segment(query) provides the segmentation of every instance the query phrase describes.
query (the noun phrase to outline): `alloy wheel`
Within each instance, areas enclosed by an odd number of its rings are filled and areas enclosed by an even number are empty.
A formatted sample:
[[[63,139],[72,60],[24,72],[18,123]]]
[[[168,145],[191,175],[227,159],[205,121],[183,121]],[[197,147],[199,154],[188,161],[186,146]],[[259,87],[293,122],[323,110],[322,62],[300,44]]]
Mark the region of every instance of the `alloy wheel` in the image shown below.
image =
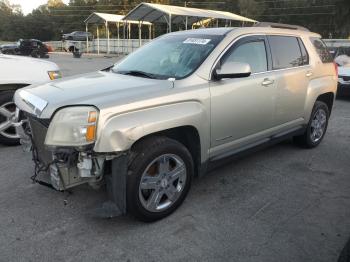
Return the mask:
[[[315,113],[312,120],[311,125],[311,129],[310,136],[311,140],[313,143],[317,143],[323,136],[324,135],[327,124],[327,114],[325,110],[321,108],[319,108]]]
[[[146,168],[141,177],[139,188],[139,198],[142,205],[148,212],[160,212],[166,210],[178,200],[185,186],[187,175],[186,166],[183,160],[179,156],[172,154],[164,154],[153,160]]]
[[[16,115],[16,106],[13,102],[9,102],[0,106],[0,135],[7,138],[12,139],[16,139],[20,138],[18,134],[17,133],[16,129],[13,124],[17,122]]]

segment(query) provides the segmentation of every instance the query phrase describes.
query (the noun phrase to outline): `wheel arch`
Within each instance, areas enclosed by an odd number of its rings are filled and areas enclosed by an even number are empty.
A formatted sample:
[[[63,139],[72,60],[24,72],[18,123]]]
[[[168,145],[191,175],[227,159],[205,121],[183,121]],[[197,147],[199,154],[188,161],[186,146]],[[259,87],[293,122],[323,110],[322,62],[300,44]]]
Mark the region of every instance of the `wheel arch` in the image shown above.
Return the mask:
[[[152,137],[163,136],[177,141],[186,147],[189,151],[191,155],[194,162],[195,174],[198,175],[200,171],[201,163],[201,144],[200,135],[196,127],[188,125],[184,125],[186,126],[181,126],[164,130],[149,134],[139,139],[132,144],[131,148],[133,148],[139,143],[146,139],[148,139]]]
[[[320,101],[325,103],[327,105],[329,112],[330,115],[331,113],[335,97],[335,94],[332,92],[327,92],[322,94],[317,97],[316,101]]]
[[[331,113],[334,102],[336,92],[337,88],[337,82],[335,77],[322,77],[314,79],[309,83],[307,90],[304,109],[304,115],[305,123],[308,123],[309,119],[310,119],[313,108],[316,101],[321,101],[326,103],[328,107],[330,113]]]

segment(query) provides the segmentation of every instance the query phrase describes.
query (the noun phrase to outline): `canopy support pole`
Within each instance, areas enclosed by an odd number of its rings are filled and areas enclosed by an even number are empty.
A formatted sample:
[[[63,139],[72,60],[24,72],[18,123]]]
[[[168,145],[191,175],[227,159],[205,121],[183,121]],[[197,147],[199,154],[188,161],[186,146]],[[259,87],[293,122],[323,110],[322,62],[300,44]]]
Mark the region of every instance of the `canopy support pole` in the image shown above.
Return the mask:
[[[153,39],[152,38],[152,25],[149,25],[149,40]]]
[[[119,51],[120,47],[120,34],[119,29],[120,31],[120,25],[118,21],[117,24],[117,48],[118,46],[117,53],[121,52]]]
[[[185,29],[187,32],[188,28],[188,16],[186,16],[185,21]]]
[[[88,29],[88,23],[84,24],[86,25],[86,53],[89,53],[89,44]]]
[[[172,16],[173,15],[169,14],[169,33],[173,32],[172,31]]]
[[[122,52],[124,54],[126,54],[125,49],[126,32],[126,22],[123,22],[123,37]]]
[[[142,39],[141,28],[141,21],[139,21],[138,26],[139,40],[139,47],[141,47],[142,43],[141,37]]]
[[[105,25],[105,26],[107,37],[107,52],[109,55],[110,51],[110,44],[109,39],[110,41],[109,36],[109,32],[108,23],[106,20]]]
[[[97,32],[96,30],[97,36],[97,52],[99,55],[100,51],[100,46],[99,31],[99,25],[97,25],[97,30],[96,28]]]
[[[128,53],[129,51],[129,46],[131,50],[132,53],[133,49],[131,38],[131,23],[128,23]]]

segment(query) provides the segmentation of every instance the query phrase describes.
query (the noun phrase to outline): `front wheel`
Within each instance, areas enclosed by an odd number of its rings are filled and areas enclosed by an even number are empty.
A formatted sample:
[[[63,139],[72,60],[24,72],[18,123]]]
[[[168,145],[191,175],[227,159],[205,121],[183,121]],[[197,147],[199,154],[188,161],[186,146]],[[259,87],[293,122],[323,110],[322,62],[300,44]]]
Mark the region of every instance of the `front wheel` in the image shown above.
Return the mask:
[[[190,188],[191,182],[193,175],[193,161],[191,155],[185,146],[175,140],[164,137],[150,137],[134,146],[129,161],[129,169],[127,183],[127,199],[128,211],[137,218],[142,221],[149,222],[155,221],[165,217],[177,209],[183,202]]]
[[[13,101],[13,97],[14,93],[13,91],[6,91],[0,93],[0,143],[6,145],[19,145],[20,139],[13,124],[16,120],[15,118],[16,106]]]
[[[299,145],[303,147],[309,148],[313,148],[319,145],[323,139],[326,132],[328,126],[329,114],[329,109],[326,103],[320,101],[316,101],[306,130],[304,134],[300,136],[294,137],[294,141]]]

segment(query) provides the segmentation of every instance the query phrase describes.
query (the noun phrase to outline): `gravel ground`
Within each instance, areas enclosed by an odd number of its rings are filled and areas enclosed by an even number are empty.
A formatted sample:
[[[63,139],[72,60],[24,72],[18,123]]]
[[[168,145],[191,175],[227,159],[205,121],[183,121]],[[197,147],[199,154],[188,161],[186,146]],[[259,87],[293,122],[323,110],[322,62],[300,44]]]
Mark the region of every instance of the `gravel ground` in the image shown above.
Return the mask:
[[[277,145],[235,161],[218,169],[195,181],[186,201],[174,214],[163,220],[150,224],[140,223],[128,216],[105,220],[92,217],[88,212],[107,197],[103,190],[95,191],[85,186],[78,187],[70,194],[57,192],[48,188],[32,183],[29,178],[33,171],[30,155],[22,151],[21,147],[8,147],[0,146],[1,167],[0,172],[0,261],[220,261],[257,261],[261,262],[336,261],[350,234],[350,182],[349,165],[350,153],[349,149],[350,137],[350,100],[336,100],[327,135],[318,149],[304,150],[296,147],[289,141]],[[52,55],[50,59],[59,64],[65,76],[99,69],[107,66],[118,60],[118,57],[106,58],[84,56],[79,60],[67,55]]]

